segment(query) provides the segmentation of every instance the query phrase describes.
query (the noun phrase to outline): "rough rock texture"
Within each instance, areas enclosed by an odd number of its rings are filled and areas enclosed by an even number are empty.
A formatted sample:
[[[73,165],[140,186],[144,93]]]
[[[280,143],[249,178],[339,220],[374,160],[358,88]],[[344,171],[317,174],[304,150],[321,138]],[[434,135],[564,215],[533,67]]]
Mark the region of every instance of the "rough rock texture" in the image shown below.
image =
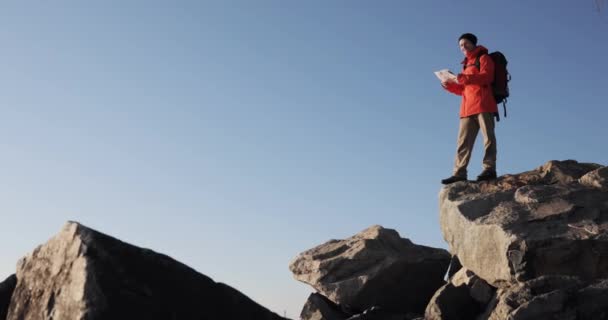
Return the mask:
[[[20,320],[59,319],[63,320],[128,319],[204,319],[208,320],[225,319],[277,320],[282,318],[257,304],[236,290],[224,284],[218,283],[169,257],[149,250],[133,246],[70,221],[60,233],[19,262],[17,270],[17,284],[12,296],[7,320]]]
[[[525,320],[548,319],[597,320],[608,319],[608,280],[602,280],[589,285],[575,277],[565,276],[544,276],[498,290],[486,313],[479,319],[500,320],[506,319],[513,320]]]
[[[15,274],[9,276],[6,280],[0,283],[0,320],[6,319],[8,309],[12,294],[16,285],[17,280]]]
[[[608,191],[608,166],[606,167],[602,167],[598,169],[592,171],[586,174],[579,179],[579,182],[584,185],[589,187],[596,188],[606,191]]]
[[[305,305],[304,306],[300,316],[300,320],[344,320],[350,316],[341,311],[339,307],[329,300],[323,296],[317,293],[312,293],[309,297]]]
[[[483,280],[468,270],[463,268],[452,277],[451,281],[438,290],[432,298],[425,312],[425,320],[463,320],[474,319],[484,311],[488,303],[491,300],[495,290]]]
[[[447,251],[413,244],[410,240],[401,238],[395,230],[385,229],[380,226],[373,226],[350,238],[343,240],[333,240],[302,253],[291,262],[290,269],[296,279],[310,285],[350,314],[359,313],[374,306],[380,307],[387,311],[401,313],[412,312],[422,314],[428,301],[435,291],[444,284],[443,278],[450,261],[450,255]]]
[[[497,288],[547,275],[563,275],[576,276],[585,282],[608,277],[608,193],[605,189],[607,169],[597,164],[580,163],[570,160],[566,161],[551,161],[535,170],[514,175],[505,175],[494,181],[479,183],[460,182],[444,187],[440,194],[440,211],[441,229],[452,254],[457,255],[462,265]]]

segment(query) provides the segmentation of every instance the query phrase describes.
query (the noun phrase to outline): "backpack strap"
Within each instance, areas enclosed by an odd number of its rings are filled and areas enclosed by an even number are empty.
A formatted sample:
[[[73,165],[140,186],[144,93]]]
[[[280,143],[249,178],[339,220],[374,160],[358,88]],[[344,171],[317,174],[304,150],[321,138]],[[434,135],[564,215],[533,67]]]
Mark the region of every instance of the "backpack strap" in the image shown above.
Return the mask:
[[[507,113],[506,108],[507,99],[505,97],[502,102],[504,115],[505,119],[507,117]],[[498,111],[493,113],[495,117],[497,122],[500,121],[500,114],[498,110],[496,110]]]
[[[505,119],[507,117],[507,113],[506,108],[507,98],[504,98],[503,103],[503,107]],[[511,75],[507,70],[507,85],[510,80],[511,82]]]
[[[507,115],[506,106],[507,99],[505,98],[502,103],[503,107],[504,116],[506,119]],[[495,116],[497,122],[501,121],[500,120],[500,115],[498,111],[494,113],[494,117]]]
[[[465,64],[467,63],[467,59],[465,58],[462,63],[463,65],[463,70],[470,66],[474,66],[477,67],[478,70],[480,70],[480,57],[485,54],[478,54],[476,58],[474,64],[469,65]]]

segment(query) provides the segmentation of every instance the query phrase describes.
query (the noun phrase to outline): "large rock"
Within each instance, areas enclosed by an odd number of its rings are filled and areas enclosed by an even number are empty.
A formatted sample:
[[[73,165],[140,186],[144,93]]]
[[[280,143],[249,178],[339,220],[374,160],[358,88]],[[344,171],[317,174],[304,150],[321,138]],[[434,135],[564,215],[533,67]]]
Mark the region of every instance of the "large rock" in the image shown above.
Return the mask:
[[[505,175],[494,181],[478,183],[460,182],[444,187],[440,193],[440,218],[443,235],[449,246],[451,253],[457,255],[462,265],[497,288],[546,275],[563,275],[576,276],[585,281],[608,278],[608,195],[606,191],[606,168],[596,164],[580,163],[570,160],[566,161],[551,161],[535,170],[514,175]]]
[[[12,294],[16,285],[17,280],[15,274],[9,276],[6,280],[0,283],[0,320],[6,319],[8,309]]]
[[[210,320],[223,319],[278,320],[282,318],[264,308],[236,290],[222,283],[218,283],[169,257],[149,250],[133,246],[75,223],[71,222],[66,224],[61,232],[19,262],[17,270],[17,285],[12,295],[7,320],[20,320],[59,319],[63,320],[120,319],[203,319]]]
[[[477,319],[500,320],[506,319],[515,320],[526,320],[549,319],[595,320],[608,319],[608,280],[601,280],[591,284],[587,284],[575,277],[567,276],[544,276],[504,288],[498,290],[486,313]]]
[[[332,240],[300,254],[289,265],[296,279],[310,285],[322,294],[351,314],[356,314],[375,306],[387,311],[405,314],[409,312],[423,314],[426,304],[435,291],[444,284],[444,276],[451,258],[447,251],[413,244],[410,240],[401,238],[396,231],[378,226],[373,226],[345,240]]]

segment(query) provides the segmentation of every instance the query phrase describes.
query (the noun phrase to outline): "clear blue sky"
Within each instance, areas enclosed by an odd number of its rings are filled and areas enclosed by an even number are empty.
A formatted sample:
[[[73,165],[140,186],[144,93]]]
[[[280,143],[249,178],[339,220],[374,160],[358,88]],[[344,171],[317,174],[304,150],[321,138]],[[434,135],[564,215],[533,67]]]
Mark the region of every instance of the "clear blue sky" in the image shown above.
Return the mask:
[[[272,310],[296,319],[311,289],[293,280],[287,264],[300,252],[333,238],[344,238],[376,223],[396,230],[416,243],[446,248],[438,224],[439,180],[450,175],[454,156],[460,98],[443,91],[432,72],[446,67],[458,71],[462,57],[456,42],[461,33],[474,32],[483,46],[506,53],[513,78],[508,117],[497,125],[499,175],[532,169],[551,159],[571,159],[608,164],[606,136],[608,89],[608,12],[597,13],[592,1],[396,1],[260,1],[55,1],[7,2],[0,4],[0,140],[0,202],[1,222],[0,278],[14,273],[16,260],[59,231],[66,220],[74,220],[137,245],[168,254],[217,280],[230,284]],[[481,170],[480,139],[468,170],[473,177]]]

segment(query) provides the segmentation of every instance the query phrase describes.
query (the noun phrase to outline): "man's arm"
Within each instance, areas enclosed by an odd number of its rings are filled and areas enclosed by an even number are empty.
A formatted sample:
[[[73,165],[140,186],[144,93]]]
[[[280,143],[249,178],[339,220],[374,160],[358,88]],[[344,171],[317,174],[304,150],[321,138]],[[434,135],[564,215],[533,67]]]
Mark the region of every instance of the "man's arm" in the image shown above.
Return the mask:
[[[458,82],[464,85],[489,85],[493,82],[494,78],[494,63],[490,56],[485,54],[480,57],[480,72],[477,74],[462,74],[462,73],[458,75]]]
[[[453,82],[444,82],[446,83],[442,83],[443,88],[449,92],[450,92],[457,95],[462,95],[462,94],[464,87],[463,85]]]

